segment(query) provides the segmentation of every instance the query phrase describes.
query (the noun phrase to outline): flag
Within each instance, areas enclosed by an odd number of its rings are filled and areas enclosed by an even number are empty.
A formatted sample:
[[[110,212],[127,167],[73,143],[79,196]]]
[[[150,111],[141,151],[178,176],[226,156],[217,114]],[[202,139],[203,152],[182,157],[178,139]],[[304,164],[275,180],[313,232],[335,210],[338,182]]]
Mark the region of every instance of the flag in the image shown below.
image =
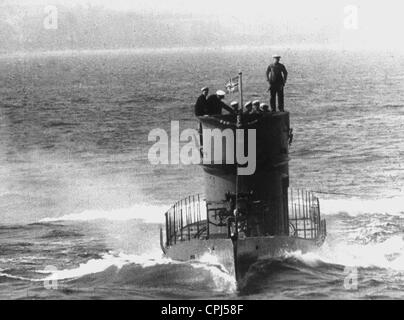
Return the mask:
[[[229,82],[225,84],[226,89],[228,92],[229,93],[237,92],[239,89],[239,77],[237,76],[238,77],[230,78]]]

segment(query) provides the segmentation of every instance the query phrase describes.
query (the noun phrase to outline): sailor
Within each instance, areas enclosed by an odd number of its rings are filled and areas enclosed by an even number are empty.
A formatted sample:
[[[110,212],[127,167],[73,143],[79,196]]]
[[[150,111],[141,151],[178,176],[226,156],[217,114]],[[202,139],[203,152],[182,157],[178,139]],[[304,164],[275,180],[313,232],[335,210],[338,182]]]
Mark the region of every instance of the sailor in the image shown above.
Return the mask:
[[[235,113],[239,112],[238,111],[238,109],[239,103],[236,101],[231,102],[231,105],[230,105],[234,112]]]
[[[251,101],[249,101],[244,105],[245,111],[244,110],[243,114],[251,114],[252,110],[252,108],[253,106]]]
[[[222,101],[223,100],[225,96],[225,92],[221,90],[219,90],[214,94],[209,96],[207,100],[208,107],[208,111],[207,114],[210,115],[221,115],[222,113],[222,109],[228,110],[227,111],[232,114],[235,114],[234,110],[229,106]]]
[[[266,73],[267,80],[270,86],[269,90],[271,95],[270,103],[272,108],[276,108],[276,95],[278,98],[278,105],[279,111],[284,111],[284,87],[287,81],[288,73],[284,65],[280,63],[281,55],[273,55],[273,63],[268,66]]]
[[[255,100],[252,102],[253,108],[253,109],[251,113],[253,114],[257,114],[260,113],[260,102],[259,100]]]
[[[264,103],[261,103],[260,106],[260,111],[263,113],[267,113],[269,112],[269,108],[268,104]]]
[[[207,87],[203,87],[201,90],[202,93],[201,94],[198,98],[194,108],[196,117],[197,116],[202,116],[207,114],[208,109],[207,96],[208,98],[209,88]]]

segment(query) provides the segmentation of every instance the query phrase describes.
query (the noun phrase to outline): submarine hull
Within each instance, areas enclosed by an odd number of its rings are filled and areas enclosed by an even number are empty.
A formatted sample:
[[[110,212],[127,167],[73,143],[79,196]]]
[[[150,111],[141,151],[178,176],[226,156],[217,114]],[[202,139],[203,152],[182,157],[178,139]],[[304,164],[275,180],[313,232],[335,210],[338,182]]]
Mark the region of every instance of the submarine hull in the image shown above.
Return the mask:
[[[321,220],[319,200],[313,193],[303,190],[289,188],[289,146],[293,139],[288,112],[277,112],[261,115],[249,115],[241,119],[242,125],[236,124],[234,115],[207,116],[199,117],[201,154],[203,158],[201,165],[205,179],[203,195],[192,195],[175,203],[165,214],[166,232],[161,231],[161,247],[166,256],[177,261],[202,261],[221,265],[234,277],[238,284],[243,280],[255,263],[261,259],[281,258],[285,253],[297,251],[308,252],[316,249],[324,241],[326,234],[326,222]],[[248,154],[248,164],[240,165],[235,160],[244,150],[244,155]],[[238,170],[250,165],[256,169],[250,174],[239,174]]]
[[[298,250],[304,253],[315,250],[321,245],[317,240],[297,238],[286,236],[268,236],[266,237],[251,237],[236,240],[226,239],[193,240],[180,243],[170,247],[165,248],[165,254],[167,257],[177,261],[202,261],[222,265],[230,275],[234,277],[238,284],[245,278],[253,264],[262,259],[280,258],[287,252],[293,252]]]

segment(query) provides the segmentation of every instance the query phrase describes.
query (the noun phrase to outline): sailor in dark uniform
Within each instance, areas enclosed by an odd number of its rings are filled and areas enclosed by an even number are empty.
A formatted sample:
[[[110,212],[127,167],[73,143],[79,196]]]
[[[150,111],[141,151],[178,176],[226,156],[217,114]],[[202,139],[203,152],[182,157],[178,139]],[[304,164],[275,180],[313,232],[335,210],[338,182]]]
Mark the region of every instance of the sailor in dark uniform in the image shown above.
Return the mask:
[[[248,101],[244,106],[245,112],[244,110],[243,114],[250,114],[252,113],[253,105],[251,101]]]
[[[251,114],[259,114],[260,112],[260,102],[259,100],[255,100],[252,102],[253,108],[251,112]]]
[[[209,88],[207,87],[203,87],[201,90],[202,93],[198,98],[194,108],[195,110],[195,115],[198,116],[202,116],[207,114],[208,112],[208,106],[207,99],[209,91]]]
[[[261,103],[260,105],[260,109],[261,113],[268,113],[269,111],[269,106],[265,103]]]
[[[219,90],[214,94],[209,96],[207,100],[208,106],[208,115],[221,115],[223,109],[227,110],[230,114],[235,114],[234,110],[229,106],[222,101],[223,100],[225,96],[225,92],[221,90]]]
[[[276,110],[276,95],[278,98],[278,105],[279,111],[284,111],[284,87],[287,81],[288,73],[284,65],[279,62],[281,57],[278,55],[273,55],[274,62],[269,65],[266,73],[267,81],[269,82],[270,86],[269,90],[271,95],[270,104],[272,110]]]
[[[234,113],[238,113],[239,105],[240,104],[236,101],[233,101],[230,105],[234,112]]]

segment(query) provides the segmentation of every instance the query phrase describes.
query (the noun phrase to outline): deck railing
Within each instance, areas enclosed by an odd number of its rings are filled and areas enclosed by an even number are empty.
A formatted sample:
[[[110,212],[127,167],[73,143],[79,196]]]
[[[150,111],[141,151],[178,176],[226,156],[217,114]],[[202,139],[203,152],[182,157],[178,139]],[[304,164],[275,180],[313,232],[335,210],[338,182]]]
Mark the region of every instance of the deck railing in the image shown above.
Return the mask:
[[[170,246],[182,241],[188,241],[192,239],[209,239],[209,216],[208,211],[220,210],[220,206],[216,203],[213,210],[206,202],[201,194],[197,194],[185,198],[174,204],[165,214],[166,226],[166,245]],[[319,239],[326,231],[325,221],[321,220],[319,199],[313,193],[299,189],[289,189],[288,211],[289,221],[289,235],[295,237],[306,239]],[[223,210],[227,209],[225,200],[223,203]]]
[[[190,240],[195,238],[200,239],[209,237],[209,231],[208,218],[206,212],[206,205],[200,194],[189,196],[174,204],[165,215],[166,223],[166,244],[169,245],[175,244],[179,241]]]
[[[325,230],[325,221],[321,221],[320,206],[319,199],[311,192],[300,189],[289,189],[289,207],[288,205],[289,213],[289,235],[300,238],[309,239],[317,239]]]

